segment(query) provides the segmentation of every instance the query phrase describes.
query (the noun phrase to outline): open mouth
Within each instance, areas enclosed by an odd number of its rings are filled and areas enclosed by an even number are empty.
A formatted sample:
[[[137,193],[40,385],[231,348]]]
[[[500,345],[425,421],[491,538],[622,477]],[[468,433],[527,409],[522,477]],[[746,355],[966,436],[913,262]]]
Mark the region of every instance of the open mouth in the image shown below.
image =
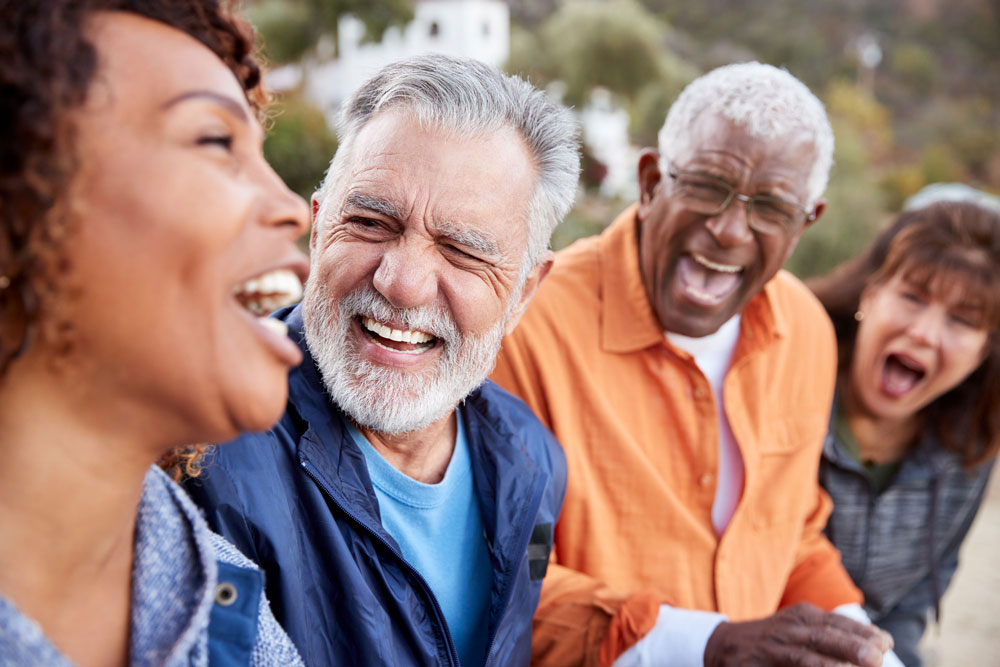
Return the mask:
[[[883,365],[881,380],[882,390],[890,396],[899,397],[911,391],[926,375],[926,368],[913,358],[899,354],[889,354]]]
[[[681,257],[678,264],[678,272],[686,294],[695,301],[710,306],[718,304],[731,295],[738,287],[741,282],[743,267],[713,261],[696,252]]]
[[[434,348],[438,341],[437,337],[429,333],[415,330],[407,330],[397,329],[368,317],[360,316],[358,320],[367,338],[376,345],[387,350],[409,354],[419,354]]]
[[[295,303],[301,299],[303,293],[301,281],[295,273],[288,269],[279,269],[256,276],[233,288],[232,294],[238,303],[257,318],[259,323],[280,334],[287,335],[287,326],[279,320],[267,317],[268,314],[278,309]]]

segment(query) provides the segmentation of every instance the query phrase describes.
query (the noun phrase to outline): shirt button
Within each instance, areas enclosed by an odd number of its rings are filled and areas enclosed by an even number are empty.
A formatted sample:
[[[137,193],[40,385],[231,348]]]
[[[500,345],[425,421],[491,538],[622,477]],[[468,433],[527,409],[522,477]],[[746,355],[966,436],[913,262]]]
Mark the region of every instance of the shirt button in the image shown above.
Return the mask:
[[[712,483],[713,479],[713,475],[706,473],[701,475],[699,479],[699,484],[703,487],[708,487]]]

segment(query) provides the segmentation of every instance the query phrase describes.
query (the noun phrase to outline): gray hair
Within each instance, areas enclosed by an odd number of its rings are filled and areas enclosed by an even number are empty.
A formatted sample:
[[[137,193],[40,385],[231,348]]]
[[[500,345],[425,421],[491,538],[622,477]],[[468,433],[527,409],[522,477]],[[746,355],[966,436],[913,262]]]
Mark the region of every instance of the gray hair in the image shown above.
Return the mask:
[[[771,139],[783,137],[796,130],[804,130],[814,138],[815,158],[807,183],[810,209],[825,191],[833,158],[834,136],[823,105],[803,83],[785,70],[757,62],[747,62],[720,67],[698,78],[685,88],[671,107],[658,136],[659,150],[664,161],[687,147],[690,128],[701,115],[714,115],[730,120],[754,138]]]
[[[521,271],[522,281],[541,259],[548,248],[552,233],[573,204],[580,170],[576,124],[566,109],[550,101],[545,94],[518,77],[507,75],[478,61],[436,54],[410,58],[388,65],[361,86],[343,105],[337,126],[340,146],[315,197],[320,205],[318,220],[328,220],[327,198],[349,158],[355,138],[365,124],[380,110],[402,107],[413,113],[421,124],[432,127],[443,127],[466,136],[484,135],[511,126],[524,138],[537,170],[537,181],[529,210],[529,241]]]

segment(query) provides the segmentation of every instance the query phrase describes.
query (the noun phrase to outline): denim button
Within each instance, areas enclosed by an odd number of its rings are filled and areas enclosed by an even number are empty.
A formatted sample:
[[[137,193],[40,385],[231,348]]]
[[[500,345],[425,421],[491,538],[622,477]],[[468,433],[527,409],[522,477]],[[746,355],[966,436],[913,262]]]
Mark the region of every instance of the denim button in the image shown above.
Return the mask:
[[[236,586],[229,582],[221,582],[216,586],[215,593],[215,602],[220,605],[227,607],[231,605],[237,600],[238,592]]]

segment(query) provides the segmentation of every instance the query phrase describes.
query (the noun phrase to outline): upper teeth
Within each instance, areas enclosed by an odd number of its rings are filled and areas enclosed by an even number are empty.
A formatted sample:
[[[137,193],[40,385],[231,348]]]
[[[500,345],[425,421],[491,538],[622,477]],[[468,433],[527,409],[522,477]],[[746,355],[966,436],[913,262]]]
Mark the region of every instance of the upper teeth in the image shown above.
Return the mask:
[[[435,338],[433,335],[419,331],[394,329],[367,317],[363,319],[363,323],[366,329],[382,337],[393,341],[411,343],[417,344],[429,342]]]
[[[735,273],[740,271],[742,267],[738,266],[722,264],[716,263],[697,253],[693,253],[694,259],[700,264],[714,271],[728,273]]]
[[[246,281],[233,289],[233,293],[237,296],[242,304],[258,315],[264,315],[284,306],[297,302],[302,298],[302,284],[298,277],[293,271],[286,269],[280,269],[268,272]]]

